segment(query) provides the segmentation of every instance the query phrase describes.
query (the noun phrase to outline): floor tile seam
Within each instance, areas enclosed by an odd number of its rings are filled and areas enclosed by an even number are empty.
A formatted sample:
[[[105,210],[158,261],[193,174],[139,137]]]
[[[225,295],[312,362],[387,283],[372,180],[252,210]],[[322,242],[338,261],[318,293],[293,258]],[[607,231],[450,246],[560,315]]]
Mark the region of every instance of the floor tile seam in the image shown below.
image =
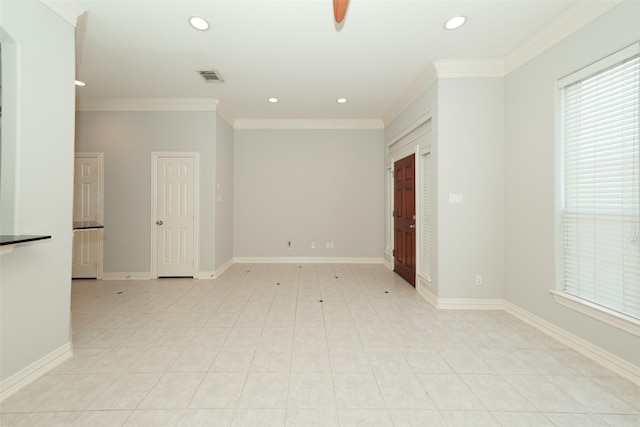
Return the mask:
[[[337,410],[338,405],[337,396],[336,390],[334,373],[332,363],[331,365],[330,355],[329,357],[329,364],[328,368],[329,370],[329,374],[328,372],[331,382],[331,389],[333,398],[332,400]]]
[[[497,373],[491,374],[463,374],[459,375],[460,379],[466,386],[482,404],[486,407],[486,405],[482,399],[464,379],[463,376],[477,376],[498,376],[503,381],[525,401],[532,407],[536,409],[536,411],[513,411],[516,412],[542,412],[540,408],[536,405],[526,396],[521,392],[512,384],[501,374]],[[510,412],[508,411],[501,411],[504,412]],[[500,411],[494,411],[497,412],[502,412]]]
[[[33,413],[61,412],[66,412],[85,411],[91,404],[94,400],[98,398],[101,393],[108,387],[108,384],[104,384],[102,388],[94,398],[89,402],[81,409],[72,410],[52,411],[40,411],[39,409],[44,405],[63,391],[66,390],[64,383],[53,393],[39,404],[30,412]],[[68,374],[69,376],[74,375],[72,376],[82,377],[100,375],[111,375],[113,374],[91,373],[85,373],[81,374]],[[118,377],[121,375],[119,373]]]
[[[116,411],[121,409],[108,409],[93,410],[89,409],[94,402],[98,400],[106,391],[110,387],[107,385],[104,389],[99,392],[93,400],[87,405],[83,411],[90,411],[94,412],[103,411]],[[136,408],[130,409],[125,409],[132,412],[122,424],[125,425],[127,421],[136,410],[138,407],[151,391],[156,386],[162,375],[158,375],[158,378],[150,388],[146,395],[136,404]],[[120,378],[130,372],[124,372],[120,375],[114,379],[113,384]]]
[[[630,413],[632,414],[640,414],[640,399],[636,405],[631,400],[627,400],[624,393],[619,394],[621,395],[616,394],[614,390],[608,389],[610,388],[604,386],[593,380],[593,376],[581,374],[579,375],[571,375],[573,377],[581,377],[585,379],[593,385],[596,389],[598,394],[602,394],[602,392],[608,393],[609,395],[634,409],[635,412]],[[553,375],[545,375],[545,378],[550,382],[556,387],[575,400],[581,405],[586,407],[585,405],[578,401],[570,394],[566,390],[547,377],[566,377],[570,375],[560,375],[555,374]],[[618,412],[619,415],[630,414],[628,413],[624,413]]]
[[[447,359],[439,350],[437,347],[433,347],[433,349],[436,353],[447,365],[451,371],[453,373],[457,375],[459,374],[457,372],[452,365]]]
[[[470,386],[461,378],[461,374],[457,373],[452,367],[452,374],[441,374],[444,375],[455,375],[456,379],[461,382],[468,392],[470,392],[484,409],[482,411],[477,409],[465,409],[461,411],[480,412],[486,412],[491,411],[484,402]],[[420,383],[424,387],[423,383],[419,378]],[[451,411],[451,409],[446,409],[447,411]],[[432,375],[430,374],[423,374],[426,375]],[[460,410],[459,408],[454,411]],[[440,373],[435,375],[441,375]],[[428,393],[425,387],[425,391]],[[536,407],[532,405],[534,408]]]
[[[615,390],[613,390],[607,387],[606,390],[607,391],[622,400],[629,405],[634,408],[640,413],[640,398],[639,398],[637,402],[634,402],[630,397],[625,394],[620,395],[616,394]],[[639,391],[639,396],[640,396],[640,392]]]
[[[229,328],[229,332],[225,337],[224,341],[220,344],[221,349],[227,341],[228,338],[231,332],[237,323],[239,319],[241,313],[246,307],[248,303],[249,299],[247,299],[244,303],[242,309],[235,318],[232,325],[225,327]],[[212,316],[209,316],[205,322],[206,326],[213,316],[215,316],[218,311],[219,308],[223,306],[228,299],[229,298],[225,298],[225,299],[211,315]]]
[[[235,420],[235,419],[238,409],[244,409],[239,407],[241,399],[246,387],[250,372],[251,371],[246,371],[248,372],[242,372],[244,375],[244,380],[236,402],[233,408],[234,410],[234,416],[232,421],[232,425]]]
[[[533,376],[542,378],[550,384],[559,391],[565,395],[575,403],[581,407],[589,410],[586,406],[579,402],[572,396],[566,392],[554,383],[548,379],[546,375],[521,375],[501,374],[497,374],[506,382],[528,402],[541,413],[544,410],[540,408],[535,403],[521,392],[509,381],[508,377],[529,377]],[[553,411],[545,411],[547,412],[556,413]],[[560,411],[560,413],[565,413],[564,411]]]
[[[362,278],[353,271],[352,275],[358,287],[362,290],[364,289],[363,287]],[[373,307],[375,312],[379,316],[378,312],[375,308],[370,297],[366,292],[361,292],[367,300],[369,304]],[[351,309],[347,303],[347,308],[355,325],[357,323],[355,318]],[[349,264],[347,269],[351,270],[353,269],[351,264]],[[364,342],[362,342],[362,339],[358,333],[362,345],[364,346]]]
[[[197,394],[205,380],[210,372],[209,371],[202,373],[202,376],[197,386],[194,390],[187,402],[184,408],[182,408],[184,412],[177,424],[178,426],[183,418],[185,413],[190,409],[214,409],[212,408],[191,408],[191,404],[194,398]],[[160,376],[159,381],[164,376]],[[235,415],[235,407],[234,409],[234,417]],[[150,392],[153,388],[149,390],[149,394]],[[142,403],[144,399],[139,402]],[[222,408],[215,408],[218,409],[224,409]],[[246,375],[245,380],[246,382]],[[239,402],[239,397],[238,400]],[[223,408],[226,409],[228,408]]]
[[[69,424],[70,426],[73,424],[83,411],[46,411],[48,412],[43,412],[35,413],[35,412],[25,415],[30,415],[47,414],[49,413],[54,414],[61,413],[70,414],[68,413],[74,414],[73,418],[71,419]],[[18,425],[21,425],[23,421],[19,421]],[[23,419],[26,417],[22,417]]]
[[[132,411],[123,424],[124,425],[126,425],[129,420],[136,412],[136,411],[149,410],[155,410],[153,409],[141,409],[140,406],[147,398],[151,393],[153,389],[157,386],[166,373],[166,371],[163,371],[158,377],[154,383],[148,390],[145,394],[145,396],[140,399],[136,406]]]
[[[431,397],[426,389],[423,384],[415,373],[411,372],[411,374],[417,382],[427,398],[430,403],[433,407],[433,409],[437,409],[437,408]],[[384,394],[382,394],[382,390],[380,387],[377,374],[379,375],[386,373],[396,375],[400,373],[394,372],[373,372],[374,377],[377,383],[380,390],[381,395],[386,406],[386,399],[384,399]],[[402,408],[390,408],[386,407],[389,409],[404,409]]]

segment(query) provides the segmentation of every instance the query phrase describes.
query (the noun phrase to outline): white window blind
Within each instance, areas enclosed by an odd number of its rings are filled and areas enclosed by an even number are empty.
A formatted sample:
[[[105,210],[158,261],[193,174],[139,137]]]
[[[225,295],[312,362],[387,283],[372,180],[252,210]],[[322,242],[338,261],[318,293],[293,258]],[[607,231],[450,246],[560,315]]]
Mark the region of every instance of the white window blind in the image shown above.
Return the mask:
[[[640,171],[639,163],[640,155],[639,129],[640,115],[640,66],[639,45],[637,44],[580,71],[560,81],[564,182],[563,212],[564,254],[564,292],[635,318],[640,319]]]
[[[430,166],[431,154],[428,152],[421,156],[422,197],[421,216],[421,274],[430,281],[431,279],[431,226],[430,213],[431,199],[430,190],[431,186],[430,181]]]

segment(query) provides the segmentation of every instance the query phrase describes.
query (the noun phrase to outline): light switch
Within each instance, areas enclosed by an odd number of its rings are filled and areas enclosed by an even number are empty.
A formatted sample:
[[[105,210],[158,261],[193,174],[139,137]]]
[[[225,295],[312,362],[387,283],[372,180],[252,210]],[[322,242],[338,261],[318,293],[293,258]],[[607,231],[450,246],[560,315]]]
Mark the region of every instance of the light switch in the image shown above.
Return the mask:
[[[463,194],[449,194],[449,204],[463,204]]]

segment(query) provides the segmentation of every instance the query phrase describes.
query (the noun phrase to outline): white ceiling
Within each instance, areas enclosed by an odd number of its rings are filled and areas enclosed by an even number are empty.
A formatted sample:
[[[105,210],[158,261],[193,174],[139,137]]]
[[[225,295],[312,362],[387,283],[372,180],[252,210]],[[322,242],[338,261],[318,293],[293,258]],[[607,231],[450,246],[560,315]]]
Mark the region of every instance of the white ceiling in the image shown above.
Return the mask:
[[[503,58],[523,43],[586,1],[531,0],[474,1],[392,0],[352,0],[341,28],[333,22],[333,0],[231,0],[170,1],[76,0],[71,5],[88,12],[79,18],[77,48],[77,77],[87,83],[87,87],[76,89],[80,100],[103,98],[218,98],[233,117],[240,119],[383,119],[417,82],[432,74],[434,60],[461,58]],[[226,81],[220,84],[206,82],[196,71],[216,68]],[[454,32],[442,28],[446,20],[457,15],[468,16],[467,24]],[[191,15],[203,16],[212,26],[207,32],[197,31],[187,23]],[[347,97],[349,102],[341,105],[336,103],[337,97]],[[268,97],[279,97],[279,104],[267,103]]]

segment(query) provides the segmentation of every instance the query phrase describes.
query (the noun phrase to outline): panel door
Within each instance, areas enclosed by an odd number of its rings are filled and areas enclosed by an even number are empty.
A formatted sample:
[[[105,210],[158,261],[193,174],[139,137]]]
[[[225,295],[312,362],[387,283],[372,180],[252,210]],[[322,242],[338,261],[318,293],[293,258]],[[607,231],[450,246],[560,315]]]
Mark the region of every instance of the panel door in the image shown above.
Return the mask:
[[[412,285],[415,286],[416,271],[416,267],[415,198],[415,155],[411,155],[394,163],[394,270]]]
[[[195,159],[191,157],[159,157],[157,161],[157,202],[156,206],[157,254],[157,272],[159,277],[194,277],[195,207]]]
[[[73,221],[100,221],[99,213],[101,196],[100,191],[100,163],[98,157],[86,157],[76,156],[74,166],[74,198]],[[72,278],[97,278],[98,270],[98,247],[101,236],[101,230],[89,230],[85,231],[75,231],[73,241]]]

